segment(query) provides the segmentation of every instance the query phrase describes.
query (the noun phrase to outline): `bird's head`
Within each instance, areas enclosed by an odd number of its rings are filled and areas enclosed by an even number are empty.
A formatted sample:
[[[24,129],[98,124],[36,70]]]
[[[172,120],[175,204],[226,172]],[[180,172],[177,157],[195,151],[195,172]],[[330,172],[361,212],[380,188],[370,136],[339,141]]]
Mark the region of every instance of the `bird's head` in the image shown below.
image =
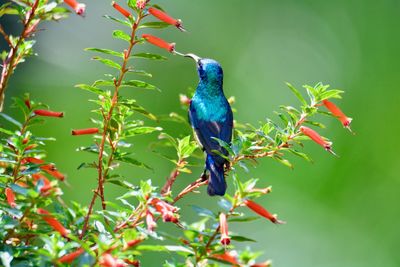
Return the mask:
[[[194,54],[189,53],[184,56],[191,58],[196,62],[199,76],[201,81],[203,82],[210,83],[215,83],[222,84],[223,78],[223,71],[221,65],[216,61],[212,59],[202,58],[201,58]]]

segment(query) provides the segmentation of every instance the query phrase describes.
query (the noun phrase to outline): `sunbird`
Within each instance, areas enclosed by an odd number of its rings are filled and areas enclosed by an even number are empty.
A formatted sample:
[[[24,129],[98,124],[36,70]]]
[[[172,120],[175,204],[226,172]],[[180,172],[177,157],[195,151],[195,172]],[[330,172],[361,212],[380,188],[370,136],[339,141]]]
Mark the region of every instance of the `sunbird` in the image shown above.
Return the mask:
[[[224,174],[225,166],[230,162],[225,158],[220,155],[228,156],[228,152],[219,143],[215,138],[230,144],[232,138],[233,124],[233,115],[230,105],[223,92],[223,71],[221,65],[216,61],[212,59],[201,58],[191,53],[184,55],[191,58],[196,62],[199,78],[199,83],[191,100],[189,111],[189,120],[195,134],[197,140],[206,154],[206,160],[204,174],[209,171],[209,181],[207,191],[210,196],[218,195],[222,196],[225,194],[227,187]]]

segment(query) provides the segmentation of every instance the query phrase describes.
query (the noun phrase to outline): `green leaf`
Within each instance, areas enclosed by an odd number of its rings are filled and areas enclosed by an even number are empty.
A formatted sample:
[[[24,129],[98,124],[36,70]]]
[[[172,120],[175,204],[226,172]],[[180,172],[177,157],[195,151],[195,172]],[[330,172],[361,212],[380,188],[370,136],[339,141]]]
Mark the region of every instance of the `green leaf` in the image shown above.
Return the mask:
[[[164,130],[160,127],[150,127],[145,126],[141,127],[137,127],[126,131],[125,133],[125,137],[135,136],[139,135],[148,134],[152,133],[156,131],[160,131]]]
[[[127,72],[143,76],[150,77],[151,79],[152,75],[152,74],[147,72],[143,70],[137,70],[131,69]]]
[[[277,156],[273,157],[273,158],[282,164],[292,169],[295,167],[290,163],[290,161],[289,160],[281,158],[282,157],[275,157]]]
[[[13,132],[3,128],[0,128],[0,132],[1,132],[8,135],[13,135],[14,133]]]
[[[130,36],[126,33],[120,30],[117,30],[113,31],[113,37],[119,39],[129,42],[131,41],[131,36]]]
[[[232,240],[240,242],[256,242],[256,240],[252,239],[242,236],[231,236],[231,240]]]
[[[167,58],[163,56],[157,54],[149,53],[138,53],[131,56],[134,58],[141,58],[153,60],[167,60]]]
[[[191,205],[192,209],[196,212],[198,216],[209,217],[215,219],[216,217],[216,215],[210,210],[194,205]]]
[[[121,86],[126,87],[132,87],[145,89],[152,90],[160,90],[157,87],[151,84],[147,83],[143,81],[137,80],[131,80],[127,81],[123,81],[121,85]]]
[[[117,22],[121,24],[129,27],[130,29],[132,26],[133,25],[129,22],[128,21],[119,19],[112,16],[106,15],[102,16],[113,21]]]
[[[74,86],[77,88],[78,88],[94,93],[98,95],[102,95],[104,96],[108,94],[102,90],[101,89],[94,86],[92,86],[85,84],[78,84]]]
[[[102,63],[107,66],[118,69],[119,70],[121,70],[121,68],[120,64],[117,63],[109,59],[102,58],[97,56],[96,56],[91,59],[96,60]]]
[[[157,120],[157,117],[149,112],[144,108],[138,104],[137,105],[135,100],[130,99],[130,100],[122,102],[120,103],[122,104],[130,108],[130,109],[142,114],[143,115],[147,117],[152,120]]]
[[[287,82],[286,83],[286,84],[289,88],[295,95],[300,101],[304,106],[307,106],[308,105],[307,102],[302,95],[294,86]]]
[[[125,156],[119,156],[114,159],[128,164],[135,166],[152,170],[152,168],[145,164],[133,158]]]
[[[124,54],[120,52],[114,51],[109,49],[93,48],[86,48],[85,51],[99,52],[100,53],[116,56],[122,58],[124,58]]]
[[[312,160],[307,154],[291,149],[288,150],[288,151],[293,154],[306,160],[310,162],[312,162]]]
[[[139,29],[146,28],[161,29],[171,26],[170,24],[163,22],[147,22],[142,24],[138,27]]]
[[[22,124],[16,120],[9,116],[3,113],[0,113],[0,116],[4,118],[4,119],[17,126],[20,128],[22,127]]]
[[[252,221],[260,219],[260,217],[258,216],[253,216],[251,217],[229,217],[228,221],[231,222],[245,222]]]
[[[321,101],[326,99],[333,98],[338,98],[338,99],[342,98],[340,94],[344,93],[344,91],[338,90],[329,90],[324,92],[319,95],[319,98]]]

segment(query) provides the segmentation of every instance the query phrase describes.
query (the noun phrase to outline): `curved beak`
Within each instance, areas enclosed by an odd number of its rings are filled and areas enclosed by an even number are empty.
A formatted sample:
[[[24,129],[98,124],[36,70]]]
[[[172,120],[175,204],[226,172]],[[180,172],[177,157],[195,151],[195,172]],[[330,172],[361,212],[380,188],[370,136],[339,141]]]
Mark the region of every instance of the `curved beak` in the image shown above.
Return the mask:
[[[198,56],[192,53],[188,53],[183,56],[185,57],[187,57],[192,58],[198,65],[199,61],[203,58],[201,58]]]

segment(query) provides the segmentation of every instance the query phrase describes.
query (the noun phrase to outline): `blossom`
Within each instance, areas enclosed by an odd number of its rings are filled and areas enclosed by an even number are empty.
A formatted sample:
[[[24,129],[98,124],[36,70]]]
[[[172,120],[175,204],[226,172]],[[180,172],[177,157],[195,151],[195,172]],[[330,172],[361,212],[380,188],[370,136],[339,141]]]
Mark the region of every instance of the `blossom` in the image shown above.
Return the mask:
[[[99,265],[102,267],[120,267],[127,266],[127,265],[124,261],[114,258],[111,254],[106,252],[100,257],[99,261]]]
[[[41,116],[52,117],[58,117],[60,118],[64,116],[63,112],[58,112],[47,110],[35,110],[33,111],[35,115]]]
[[[161,213],[162,218],[164,222],[169,222],[178,223],[178,217],[176,213],[178,210],[177,208],[157,198],[153,198],[150,203],[157,211]]]
[[[276,215],[274,215],[269,212],[264,208],[260,205],[250,200],[246,199],[243,202],[247,207],[256,213],[265,218],[276,224],[283,224],[286,222],[277,219]]]
[[[225,245],[225,246],[230,244],[230,238],[228,234],[228,227],[226,215],[225,213],[220,213],[219,217],[220,225],[221,240],[221,244]]]
[[[130,12],[129,11],[125,9],[114,1],[113,0],[112,5],[113,7],[124,16],[127,18],[130,18],[132,16]]]
[[[85,12],[86,5],[82,3],[79,3],[75,0],[64,0],[64,3],[71,7],[77,13],[75,14],[81,15],[83,16]]]
[[[146,219],[147,229],[149,232],[153,232],[157,225],[154,219],[154,215],[149,211],[147,209],[146,215]]]
[[[171,53],[175,51],[175,43],[169,43],[162,39],[158,37],[148,34],[143,34],[142,37],[143,38],[148,42],[154,45],[166,50]]]
[[[338,107],[333,103],[328,100],[324,100],[322,101],[325,106],[333,115],[339,119],[344,127],[349,129],[350,131],[350,125],[352,121],[352,118],[347,117],[341,110],[339,107]]]
[[[56,219],[52,216],[50,214],[48,211],[40,208],[38,208],[37,211],[38,214],[42,215],[43,220],[47,222],[48,225],[52,227],[55,231],[59,232],[62,236],[67,237],[68,233],[69,235],[69,230],[68,230]]]
[[[42,165],[40,168],[47,173],[57,179],[61,181],[64,181],[65,179],[65,175],[58,171],[56,167],[52,164],[48,164],[46,165]]]
[[[78,249],[59,258],[59,261],[62,263],[73,263],[71,262],[85,252],[83,248],[78,248]]]
[[[139,9],[143,10],[146,6],[149,1],[150,0],[137,0],[136,3],[136,7]]]
[[[44,160],[32,157],[27,157],[22,160],[22,164],[30,163],[40,165],[40,164],[44,164],[45,162]]]
[[[5,189],[5,193],[6,195],[7,201],[11,208],[15,208],[16,207],[15,196],[15,195],[12,189],[8,187]]]
[[[160,20],[171,25],[173,25],[175,26],[182,31],[186,31],[185,30],[182,25],[182,21],[179,19],[177,19],[173,18],[164,12],[156,8],[152,7],[151,6],[148,10],[149,13]]]
[[[37,182],[40,180],[44,181],[43,182],[43,185],[40,190],[42,192],[40,193],[45,193],[51,189],[52,189],[52,186],[50,181],[43,175],[39,173],[35,173],[37,174],[32,174],[32,177],[36,183]]]
[[[99,129],[97,128],[88,128],[84,129],[72,130],[72,135],[83,135],[94,134],[99,132]]]
[[[332,143],[325,140],[315,131],[310,128],[303,126],[302,127],[301,125],[300,130],[303,134],[307,136],[312,140],[319,145],[323,147],[328,151],[332,152],[331,146],[332,148]]]

